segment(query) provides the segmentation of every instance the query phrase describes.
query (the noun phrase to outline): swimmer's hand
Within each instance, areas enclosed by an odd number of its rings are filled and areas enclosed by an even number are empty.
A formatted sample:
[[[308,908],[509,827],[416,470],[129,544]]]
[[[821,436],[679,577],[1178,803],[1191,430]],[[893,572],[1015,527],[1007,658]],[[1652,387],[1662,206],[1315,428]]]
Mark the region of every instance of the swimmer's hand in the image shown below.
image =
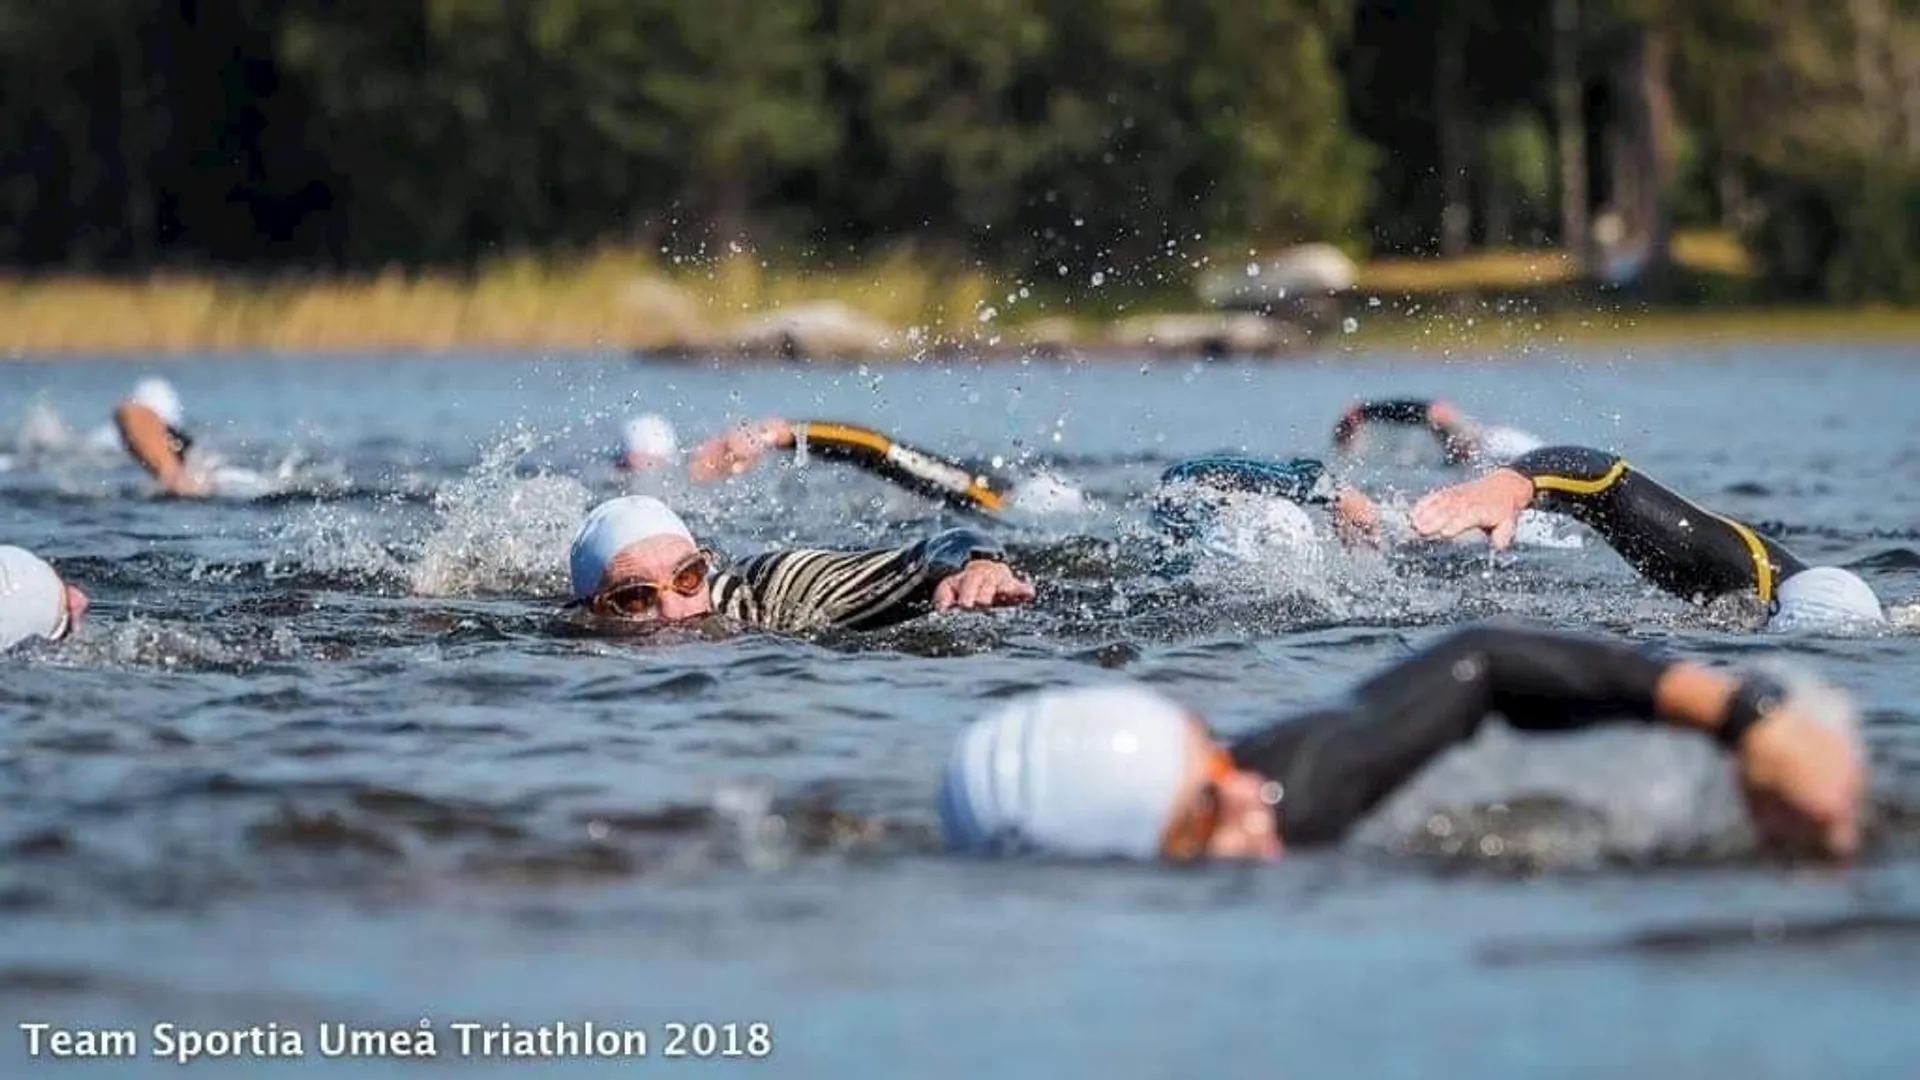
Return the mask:
[[[1378,545],[1379,515],[1377,506],[1369,497],[1355,488],[1343,486],[1335,494],[1332,513],[1337,532],[1343,544],[1351,547],[1359,544]]]
[[[1520,514],[1532,501],[1533,489],[1531,480],[1514,470],[1503,468],[1475,480],[1439,489],[1426,495],[1415,504],[1409,521],[1416,534],[1425,538],[1450,539],[1472,530],[1487,531],[1494,549],[1504,550],[1512,545]]]
[[[693,481],[701,483],[711,482],[742,474],[754,467],[770,448],[793,445],[795,438],[791,425],[782,418],[768,418],[759,421],[744,423],[697,446],[689,456],[689,475]]]
[[[1742,737],[1739,754],[1741,783],[1755,828],[1772,844],[1793,851],[1809,851],[1832,858],[1850,857],[1859,847],[1859,808],[1866,785],[1867,770],[1855,743],[1834,728],[1783,706],[1761,719]]]
[[[935,587],[933,601],[936,610],[985,608],[1015,605],[1032,601],[1037,593],[1032,584],[1018,577],[1006,563],[990,559],[974,559],[961,570],[941,580]]]

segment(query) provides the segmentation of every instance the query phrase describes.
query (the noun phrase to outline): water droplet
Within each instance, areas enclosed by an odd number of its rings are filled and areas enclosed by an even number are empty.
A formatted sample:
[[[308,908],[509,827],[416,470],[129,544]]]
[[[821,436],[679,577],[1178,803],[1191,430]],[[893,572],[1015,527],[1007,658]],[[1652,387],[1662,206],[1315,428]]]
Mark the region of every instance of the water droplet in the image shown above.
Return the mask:
[[[1106,275],[1104,271],[1095,271],[1091,277],[1091,284],[1094,288],[1103,286],[1106,280]]]
[[[992,321],[998,314],[997,309],[991,306],[984,307],[978,317],[978,321],[982,323],[987,323]]]
[[[1249,277],[1257,277],[1261,272],[1261,265],[1257,262],[1249,262],[1246,266],[1246,275]]]
[[[1357,331],[1359,324],[1358,318],[1348,316],[1342,320],[1342,329],[1344,333],[1351,334]]]

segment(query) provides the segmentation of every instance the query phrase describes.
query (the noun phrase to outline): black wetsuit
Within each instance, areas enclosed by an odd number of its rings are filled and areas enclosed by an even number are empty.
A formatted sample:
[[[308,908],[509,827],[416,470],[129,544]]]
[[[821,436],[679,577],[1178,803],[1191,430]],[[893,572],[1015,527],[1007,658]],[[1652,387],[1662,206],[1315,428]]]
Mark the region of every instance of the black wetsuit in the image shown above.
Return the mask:
[[[969,463],[958,462],[897,442],[884,434],[862,426],[815,420],[792,422],[796,456],[809,455],[849,464],[920,494],[936,498],[957,509],[990,516],[1002,511],[1013,485],[1010,479]]]
[[[1569,516],[1596,530],[1625,560],[1655,585],[1685,599],[1706,600],[1729,594],[1751,594],[1771,608],[1778,583],[1807,567],[1797,556],[1742,522],[1708,511],[1641,473],[1615,454],[1583,447],[1557,446],[1540,448],[1516,458],[1506,466],[1531,480],[1534,490],[1533,508]]]
[[[1486,717],[1497,713],[1519,730],[1568,731],[1607,720],[1653,720],[1655,686],[1670,662],[1620,643],[1537,629],[1483,625],[1462,630],[1361,685],[1341,704],[1311,712],[1238,738],[1229,748],[1236,764],[1280,783],[1282,791],[1275,812],[1280,834],[1289,847],[1333,843],[1418,771],[1446,750],[1473,737]]]

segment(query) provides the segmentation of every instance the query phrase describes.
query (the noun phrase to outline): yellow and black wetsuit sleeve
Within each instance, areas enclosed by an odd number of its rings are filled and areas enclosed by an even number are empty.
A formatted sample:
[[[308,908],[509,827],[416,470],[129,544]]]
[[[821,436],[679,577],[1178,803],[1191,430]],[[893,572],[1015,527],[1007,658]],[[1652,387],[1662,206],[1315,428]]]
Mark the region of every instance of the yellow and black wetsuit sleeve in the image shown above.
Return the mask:
[[[1596,530],[1636,570],[1660,588],[1686,599],[1708,600],[1727,594],[1751,594],[1771,606],[1778,582],[1806,567],[1795,555],[1743,522],[1708,511],[1634,469],[1619,456],[1584,446],[1543,447],[1518,457],[1505,466],[1528,478],[1534,487],[1534,508],[1569,516]]]
[[[1229,750],[1237,765],[1279,782],[1282,796],[1274,809],[1281,837],[1289,847],[1333,843],[1436,757],[1473,737],[1487,716],[1498,714],[1520,731],[1566,731],[1610,721],[1655,720],[1655,688],[1671,661],[1615,641],[1517,625],[1484,624],[1459,631],[1361,685],[1340,703],[1292,718],[1234,740]]]
[[[942,500],[957,509],[994,516],[1004,509],[1012,483],[1004,477],[903,444],[880,432],[857,425],[815,420],[794,422],[795,455],[808,455],[849,464],[918,493]]]

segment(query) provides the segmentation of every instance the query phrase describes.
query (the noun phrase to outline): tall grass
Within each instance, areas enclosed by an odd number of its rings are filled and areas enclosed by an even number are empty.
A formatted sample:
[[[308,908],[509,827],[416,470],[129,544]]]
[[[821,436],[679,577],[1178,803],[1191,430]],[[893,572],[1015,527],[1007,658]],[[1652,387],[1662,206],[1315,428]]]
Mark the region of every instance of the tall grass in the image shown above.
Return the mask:
[[[392,272],[359,276],[224,277],[162,274],[130,281],[83,276],[0,279],[0,355],[192,351],[317,351],[488,349],[724,349],[738,323],[758,314],[810,301],[836,301],[896,329],[919,329],[921,341],[978,341],[1013,324],[1041,337],[1085,336],[1073,315],[1093,325],[1114,314],[1195,307],[1171,286],[1156,294],[1068,288],[1052,280],[1033,283],[1032,299],[1006,305],[1014,284],[906,246],[849,264],[828,267],[772,262],[748,252],[704,262],[663,263],[645,253],[614,249],[570,260],[503,257],[472,275]],[[1768,313],[1734,309],[1686,313],[1575,311],[1530,316],[1481,305],[1430,304],[1423,299],[1479,289],[1524,288],[1567,281],[1572,261],[1555,251],[1495,251],[1449,260],[1381,260],[1363,267],[1359,292],[1395,298],[1386,308],[1361,307],[1354,333],[1334,332],[1333,348],[1389,343],[1443,348],[1546,343],[1569,339],[1773,336],[1920,337],[1920,317],[1909,311],[1800,310]],[[1684,264],[1731,277],[1752,274],[1736,242],[1713,233],[1677,236],[1676,257]]]
[[[471,276],[395,271],[368,276],[225,278],[162,274],[132,281],[79,276],[0,280],[0,351],[15,353],[222,350],[315,350],[495,348],[650,348],[706,345],[727,339],[729,328],[750,315],[807,301],[837,301],[895,327],[918,327],[931,338],[968,335],[995,289],[986,275],[976,270],[945,269],[904,248],[842,269],[781,267],[744,253],[706,264],[663,267],[643,255],[613,250],[570,262],[519,258],[498,260]]]

